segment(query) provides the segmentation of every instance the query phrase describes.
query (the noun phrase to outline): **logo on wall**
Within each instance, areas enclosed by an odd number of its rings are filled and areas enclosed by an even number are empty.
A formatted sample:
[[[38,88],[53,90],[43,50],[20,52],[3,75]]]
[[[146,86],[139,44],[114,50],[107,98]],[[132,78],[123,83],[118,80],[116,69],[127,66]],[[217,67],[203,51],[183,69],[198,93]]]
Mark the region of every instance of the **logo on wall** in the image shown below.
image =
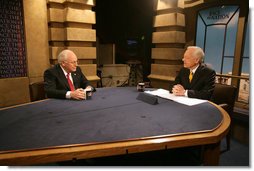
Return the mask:
[[[209,8],[209,10],[204,10],[200,11],[200,15],[202,19],[203,18],[206,25],[217,24],[227,24],[232,18],[236,13],[239,7],[237,6],[221,6],[217,7]]]
[[[231,14],[225,13],[223,13],[219,10],[214,10],[216,11],[211,10],[209,13],[208,17],[207,15],[207,20],[216,20],[229,19],[230,15]]]
[[[22,0],[0,0],[0,78],[5,78],[22,77],[27,76],[26,51],[25,50],[24,27],[23,16],[23,9]]]

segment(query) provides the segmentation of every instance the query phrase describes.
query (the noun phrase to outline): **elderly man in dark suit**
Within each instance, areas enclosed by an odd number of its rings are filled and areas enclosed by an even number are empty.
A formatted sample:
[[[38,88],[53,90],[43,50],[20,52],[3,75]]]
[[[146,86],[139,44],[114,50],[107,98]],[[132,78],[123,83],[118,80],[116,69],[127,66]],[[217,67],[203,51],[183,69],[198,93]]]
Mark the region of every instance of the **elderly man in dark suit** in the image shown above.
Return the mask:
[[[180,71],[176,78],[175,79],[174,85],[172,89],[173,94],[177,96],[186,96],[192,98],[207,99],[208,101],[211,97],[214,90],[215,84],[215,80],[216,74],[214,70],[210,68],[202,62],[203,60],[204,54],[203,50],[199,47],[195,46],[189,46],[185,52],[182,61],[183,59],[184,66]]]
[[[63,50],[58,56],[58,64],[57,64],[51,68],[47,69],[44,73],[44,78],[45,88],[44,86],[47,96],[47,97],[51,98],[72,99],[80,100],[85,99],[85,91],[83,90],[90,90],[95,91],[95,88],[92,87],[89,82],[84,75],[81,70],[77,65],[77,56],[72,51],[68,50]]]

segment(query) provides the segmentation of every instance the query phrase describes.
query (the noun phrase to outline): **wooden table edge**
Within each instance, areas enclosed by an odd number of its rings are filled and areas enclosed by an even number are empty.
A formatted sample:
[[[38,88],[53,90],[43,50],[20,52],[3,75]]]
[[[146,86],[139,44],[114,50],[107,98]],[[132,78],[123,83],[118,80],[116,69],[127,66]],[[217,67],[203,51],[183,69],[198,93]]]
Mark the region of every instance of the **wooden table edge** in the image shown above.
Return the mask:
[[[228,132],[231,120],[229,116],[226,111],[219,106],[211,102],[209,102],[219,109],[223,117],[221,124],[214,130],[209,132],[193,133],[181,135],[177,135],[165,137],[158,137],[146,139],[140,139],[125,141],[117,142],[113,142],[93,144],[89,144],[70,146],[60,146],[55,148],[45,149],[41,149],[22,151],[0,153],[0,165],[26,165],[46,163],[53,162],[69,160],[74,159],[85,159],[89,158],[111,156],[115,155],[119,155],[129,153],[133,153],[158,150],[176,148],[191,146],[211,144],[215,144],[221,141],[221,140]]]

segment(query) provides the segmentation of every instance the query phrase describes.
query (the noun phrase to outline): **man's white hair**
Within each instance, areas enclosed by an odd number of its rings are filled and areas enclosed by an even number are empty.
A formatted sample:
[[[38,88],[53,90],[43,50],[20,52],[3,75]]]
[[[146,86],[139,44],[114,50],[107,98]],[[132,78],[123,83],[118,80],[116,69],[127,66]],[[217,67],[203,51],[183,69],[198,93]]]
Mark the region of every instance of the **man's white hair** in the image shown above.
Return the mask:
[[[204,53],[204,52],[200,47],[196,46],[188,46],[187,50],[188,49],[194,49],[192,56],[193,54],[193,56],[198,58],[199,59],[199,63],[202,63],[204,59],[205,54]]]
[[[62,63],[62,62],[67,60],[69,52],[70,53],[71,52],[73,52],[67,49],[63,50],[58,56],[58,63]]]

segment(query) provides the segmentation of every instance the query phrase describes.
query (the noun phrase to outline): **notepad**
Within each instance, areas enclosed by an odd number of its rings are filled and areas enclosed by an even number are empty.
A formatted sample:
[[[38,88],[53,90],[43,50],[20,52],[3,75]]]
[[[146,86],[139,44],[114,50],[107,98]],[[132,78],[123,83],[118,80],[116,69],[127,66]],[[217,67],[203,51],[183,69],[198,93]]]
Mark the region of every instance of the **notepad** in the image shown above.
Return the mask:
[[[147,91],[143,92],[146,93],[157,96],[162,98],[171,100],[185,105],[191,106],[199,104],[200,104],[208,101],[206,100],[194,98],[191,98],[183,96],[176,96],[168,91],[169,90],[161,89],[156,89],[158,90]]]

